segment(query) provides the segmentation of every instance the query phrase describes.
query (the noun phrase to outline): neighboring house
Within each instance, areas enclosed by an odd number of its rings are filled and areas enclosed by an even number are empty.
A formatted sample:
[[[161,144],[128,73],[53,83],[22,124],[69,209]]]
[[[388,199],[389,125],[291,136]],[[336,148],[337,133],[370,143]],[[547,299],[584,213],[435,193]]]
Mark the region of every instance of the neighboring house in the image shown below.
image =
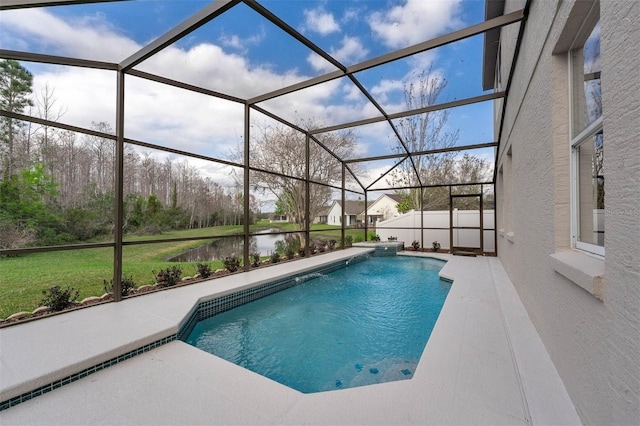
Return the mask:
[[[314,218],[313,223],[320,224],[327,224],[328,222],[328,215],[331,208],[331,206],[324,206],[326,207],[322,207],[320,211],[316,217]]]
[[[374,225],[377,221],[386,220],[398,215],[397,206],[402,201],[402,196],[397,194],[383,194],[369,206],[367,210],[369,225]],[[364,210],[361,215],[364,219]]]
[[[269,221],[272,223],[278,223],[289,222],[287,215],[279,215],[274,213],[269,215]]]
[[[344,218],[344,222],[345,226],[356,226],[363,223],[362,219],[364,217],[363,213],[365,209],[364,201],[354,200],[346,200],[344,212],[343,211],[341,201],[334,201],[330,207],[327,216],[327,224],[337,226],[341,226]]]
[[[401,196],[393,194],[384,194],[376,200],[372,202],[368,202],[368,207],[366,210],[364,201],[358,200],[346,200],[345,226],[355,226],[364,224],[365,216],[365,212],[368,216],[368,226],[373,226],[379,220],[389,219],[398,213],[396,207],[401,200]],[[326,214],[324,210],[314,219],[314,223],[324,223],[332,225],[341,226],[343,214],[341,201],[334,201],[331,206],[327,207]]]
[[[340,202],[334,200],[329,207],[327,213],[327,224],[339,226],[342,222],[341,218],[342,216],[342,211]]]

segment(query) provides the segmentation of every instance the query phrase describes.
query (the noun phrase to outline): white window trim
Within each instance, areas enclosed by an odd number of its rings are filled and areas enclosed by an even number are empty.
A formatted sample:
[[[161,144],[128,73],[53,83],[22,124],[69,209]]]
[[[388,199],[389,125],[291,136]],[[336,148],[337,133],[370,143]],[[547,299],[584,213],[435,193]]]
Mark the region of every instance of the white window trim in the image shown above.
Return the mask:
[[[605,256],[605,247],[579,241],[577,237],[578,233],[579,201],[578,203],[579,185],[579,177],[577,172],[578,156],[577,147],[603,130],[603,117],[602,115],[579,133],[576,137],[571,137],[574,120],[573,101],[573,69],[572,48],[568,53],[568,57],[569,117],[570,129],[569,134],[570,158],[571,194],[570,194],[571,232],[571,247],[580,250],[603,257]]]

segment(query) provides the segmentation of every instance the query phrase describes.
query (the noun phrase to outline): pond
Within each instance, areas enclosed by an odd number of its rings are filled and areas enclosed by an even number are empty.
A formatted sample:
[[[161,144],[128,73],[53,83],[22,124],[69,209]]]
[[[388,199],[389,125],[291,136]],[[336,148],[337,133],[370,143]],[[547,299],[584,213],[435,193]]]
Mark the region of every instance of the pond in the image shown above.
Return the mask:
[[[243,252],[243,236],[220,238],[208,243],[168,258],[166,260],[172,262],[195,262],[216,260],[220,260],[227,256],[234,255],[241,257]],[[266,230],[264,234],[250,237],[250,253],[260,252],[260,256],[268,256],[276,250],[276,242],[285,240],[285,234],[278,234],[274,235],[270,233],[278,230]]]

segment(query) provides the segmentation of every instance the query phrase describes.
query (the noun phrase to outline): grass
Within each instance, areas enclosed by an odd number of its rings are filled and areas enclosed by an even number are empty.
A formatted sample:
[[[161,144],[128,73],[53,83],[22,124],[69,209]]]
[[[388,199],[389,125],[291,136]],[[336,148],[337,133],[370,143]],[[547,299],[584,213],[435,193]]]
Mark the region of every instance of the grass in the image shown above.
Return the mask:
[[[56,285],[66,288],[67,286],[80,290],[79,300],[91,296],[101,296],[104,292],[104,280],[111,281],[113,274],[113,248],[99,248],[36,253],[16,257],[0,258],[0,318],[6,318],[14,313],[22,311],[31,311],[39,306],[43,296],[42,292]],[[192,276],[197,273],[196,262],[168,262],[164,259],[205,243],[209,240],[197,240],[127,246],[123,247],[123,276],[132,277],[137,286],[155,283],[153,272],[178,264],[182,271],[182,276]],[[127,236],[124,241],[134,241],[173,238],[200,237],[214,235],[230,235],[243,233],[243,226],[225,226],[181,231],[174,231],[152,236]],[[311,229],[321,231],[312,235],[340,240],[340,228],[332,226],[315,224]],[[293,224],[271,224],[264,222],[252,226],[252,231],[267,228],[276,228],[282,231],[294,231]],[[213,270],[222,268],[222,262],[218,260],[208,262]],[[364,236],[363,230],[347,230],[347,234]]]

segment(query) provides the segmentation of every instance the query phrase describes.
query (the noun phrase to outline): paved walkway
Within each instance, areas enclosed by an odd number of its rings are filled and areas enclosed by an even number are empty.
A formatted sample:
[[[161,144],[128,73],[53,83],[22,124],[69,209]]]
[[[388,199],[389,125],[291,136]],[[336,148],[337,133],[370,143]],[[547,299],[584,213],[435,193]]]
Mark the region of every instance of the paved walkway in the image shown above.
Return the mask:
[[[312,394],[301,393],[178,341],[171,342],[0,412],[0,424],[154,424],[486,424],[580,424],[579,419],[562,383],[498,258],[476,258],[438,255],[448,261],[440,274],[455,281],[412,380]],[[310,269],[322,262],[348,258],[364,250],[354,248],[184,287],[69,313],[0,330],[0,402],[176,333],[182,321],[198,300],[301,270]]]

